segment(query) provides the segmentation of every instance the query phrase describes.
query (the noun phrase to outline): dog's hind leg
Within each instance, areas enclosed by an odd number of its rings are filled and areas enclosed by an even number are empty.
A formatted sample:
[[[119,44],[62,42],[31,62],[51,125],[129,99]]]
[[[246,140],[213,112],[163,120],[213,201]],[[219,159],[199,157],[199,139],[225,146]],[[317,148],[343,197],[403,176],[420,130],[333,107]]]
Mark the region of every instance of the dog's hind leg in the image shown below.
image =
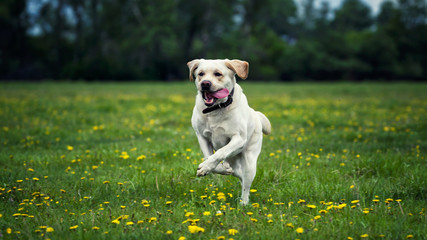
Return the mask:
[[[246,206],[249,202],[249,198],[251,186],[256,174],[257,163],[257,159],[261,151],[261,143],[253,144],[249,151],[242,154],[241,165],[239,169],[238,174],[234,174],[239,177],[241,181],[242,187],[241,204]],[[258,141],[262,141],[261,137]],[[232,168],[236,171],[236,169]]]
[[[251,186],[256,174],[257,164],[257,160],[259,155],[261,151],[262,143],[262,134],[260,128],[258,132],[257,130],[252,136],[250,140],[250,144],[246,148],[241,155],[240,161],[236,161],[231,163],[231,165],[234,171],[234,176],[238,177],[241,181],[242,187],[241,204],[246,206],[249,202],[249,198]]]
[[[241,204],[243,205],[247,205],[249,202],[249,197],[251,186],[256,174],[256,168],[248,168],[250,169],[246,169],[242,177],[241,181],[242,187]]]

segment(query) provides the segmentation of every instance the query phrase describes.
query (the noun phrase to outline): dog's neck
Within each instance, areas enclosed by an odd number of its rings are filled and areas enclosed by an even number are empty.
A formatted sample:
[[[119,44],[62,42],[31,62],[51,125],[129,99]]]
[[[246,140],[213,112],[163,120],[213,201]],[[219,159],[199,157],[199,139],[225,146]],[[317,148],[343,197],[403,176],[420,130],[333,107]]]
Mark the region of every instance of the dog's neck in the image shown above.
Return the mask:
[[[206,114],[219,109],[225,108],[232,104],[233,100],[234,88],[233,89],[229,95],[227,101],[223,103],[218,104],[204,109],[202,112],[204,113],[202,114]]]

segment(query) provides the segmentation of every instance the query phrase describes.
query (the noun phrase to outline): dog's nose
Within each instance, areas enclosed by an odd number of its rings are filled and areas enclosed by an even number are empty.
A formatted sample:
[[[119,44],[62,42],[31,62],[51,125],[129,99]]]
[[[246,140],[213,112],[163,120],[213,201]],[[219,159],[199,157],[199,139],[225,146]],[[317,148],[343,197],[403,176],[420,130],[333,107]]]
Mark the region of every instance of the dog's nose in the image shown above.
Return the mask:
[[[212,84],[210,81],[206,80],[205,80],[201,82],[201,86],[202,90],[209,90]]]

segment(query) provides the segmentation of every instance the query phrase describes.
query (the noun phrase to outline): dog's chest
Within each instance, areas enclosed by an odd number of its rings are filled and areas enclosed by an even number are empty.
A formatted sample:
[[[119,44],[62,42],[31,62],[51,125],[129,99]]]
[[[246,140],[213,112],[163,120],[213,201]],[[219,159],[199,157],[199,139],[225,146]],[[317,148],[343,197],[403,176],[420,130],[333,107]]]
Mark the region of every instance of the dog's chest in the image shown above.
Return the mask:
[[[227,145],[230,140],[227,133],[227,129],[226,129],[220,124],[213,122],[208,122],[210,121],[206,122],[205,128],[202,133],[205,138],[209,140],[209,141],[216,150],[223,147],[223,146]]]

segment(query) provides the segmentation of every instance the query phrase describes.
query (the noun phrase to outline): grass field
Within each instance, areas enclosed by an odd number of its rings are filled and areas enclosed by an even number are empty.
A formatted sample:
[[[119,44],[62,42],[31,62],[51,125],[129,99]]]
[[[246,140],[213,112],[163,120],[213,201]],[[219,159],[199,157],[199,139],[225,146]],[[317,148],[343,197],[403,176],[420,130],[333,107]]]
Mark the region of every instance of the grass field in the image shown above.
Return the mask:
[[[264,138],[263,150],[258,160],[258,168],[248,206],[239,205],[240,185],[238,179],[228,176],[209,175],[203,178],[196,178],[196,168],[203,158],[190,123],[195,93],[192,82],[167,84],[149,83],[44,83],[40,84],[4,83],[0,85],[0,239],[9,239],[274,239],[427,239],[427,149],[427,84],[353,84],[349,83],[329,84],[281,84],[241,83],[251,106],[267,115],[273,126],[272,134]]]

